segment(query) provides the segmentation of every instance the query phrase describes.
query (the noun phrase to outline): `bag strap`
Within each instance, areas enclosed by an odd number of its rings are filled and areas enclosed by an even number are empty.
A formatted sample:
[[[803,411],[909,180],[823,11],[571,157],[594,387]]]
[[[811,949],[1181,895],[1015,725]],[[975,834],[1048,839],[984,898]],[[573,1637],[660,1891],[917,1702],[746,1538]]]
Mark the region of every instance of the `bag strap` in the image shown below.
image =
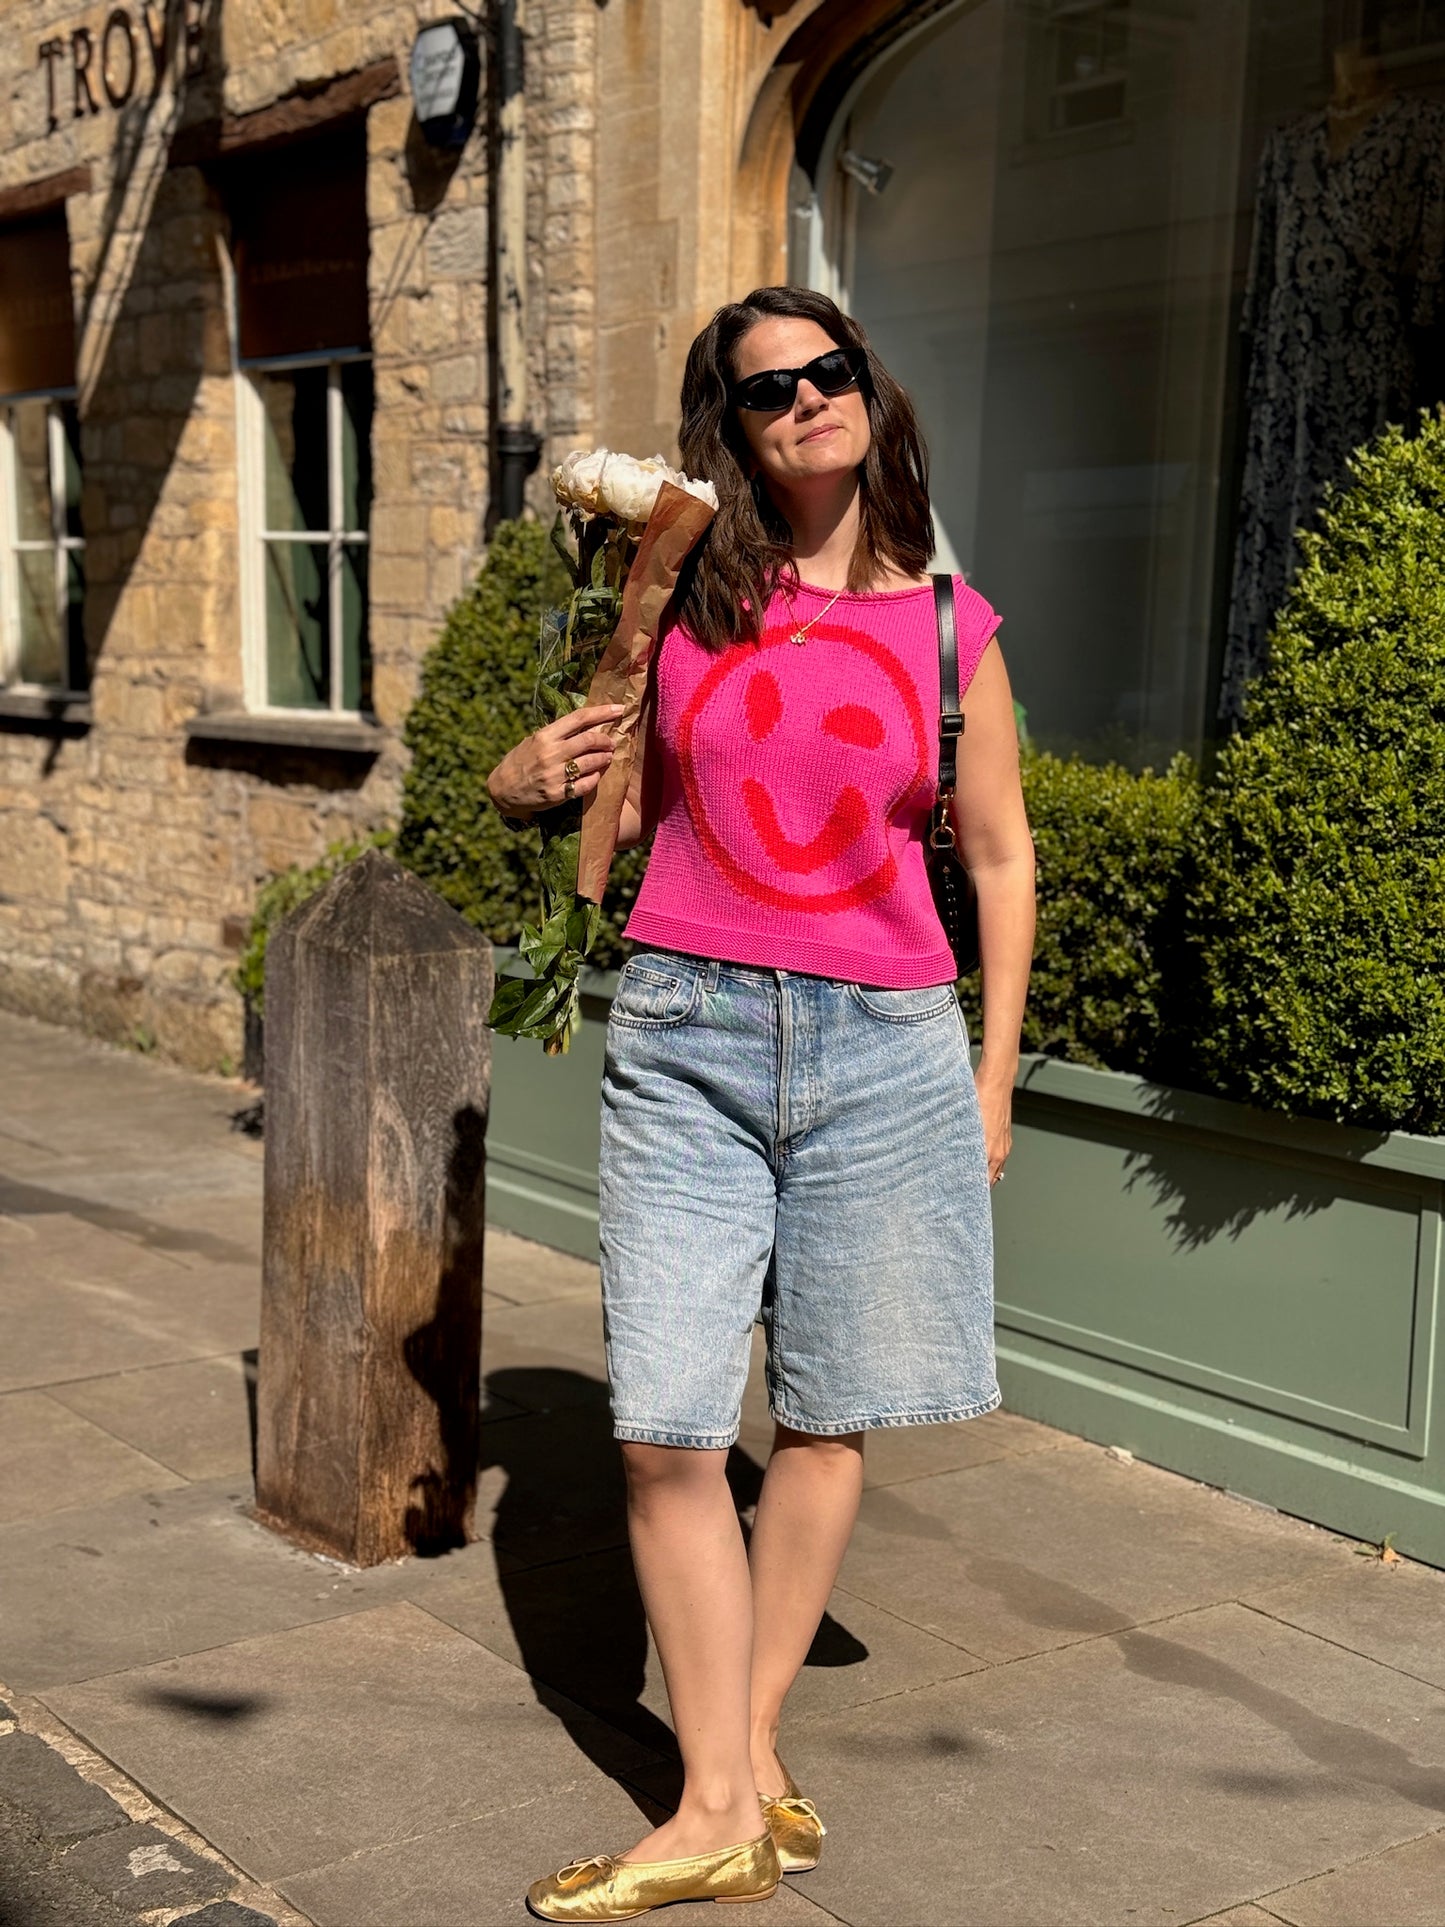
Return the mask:
[[[934,593],[939,647],[940,691],[938,801],[943,804],[954,794],[957,777],[957,744],[965,729],[965,718],[960,709],[959,669],[954,584],[951,574],[936,573],[931,576]]]

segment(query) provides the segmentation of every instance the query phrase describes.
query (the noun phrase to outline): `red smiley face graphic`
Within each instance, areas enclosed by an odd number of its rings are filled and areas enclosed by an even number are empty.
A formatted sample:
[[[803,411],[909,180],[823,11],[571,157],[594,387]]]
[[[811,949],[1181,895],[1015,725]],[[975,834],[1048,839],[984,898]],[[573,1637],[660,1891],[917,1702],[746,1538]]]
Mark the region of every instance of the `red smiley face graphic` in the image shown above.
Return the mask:
[[[828,913],[860,907],[885,895],[897,879],[897,857],[887,837],[888,827],[929,779],[929,739],[918,690],[894,653],[860,631],[840,630],[822,639],[834,660],[846,662],[848,699],[840,702],[818,685],[819,653],[797,649],[782,630],[767,633],[757,646],[731,646],[707,668],[677,724],[676,749],[687,805],[698,836],[714,864],[739,892],[770,907]],[[732,796],[720,794],[704,772],[712,760],[699,748],[711,725],[729,734],[729,766],[736,768],[739,743],[755,747],[755,767],[742,775]],[[823,755],[843,776],[813,821],[785,827],[785,816],[797,817],[796,779]],[[869,790],[846,776],[851,769],[863,777],[868,756],[880,756]]]

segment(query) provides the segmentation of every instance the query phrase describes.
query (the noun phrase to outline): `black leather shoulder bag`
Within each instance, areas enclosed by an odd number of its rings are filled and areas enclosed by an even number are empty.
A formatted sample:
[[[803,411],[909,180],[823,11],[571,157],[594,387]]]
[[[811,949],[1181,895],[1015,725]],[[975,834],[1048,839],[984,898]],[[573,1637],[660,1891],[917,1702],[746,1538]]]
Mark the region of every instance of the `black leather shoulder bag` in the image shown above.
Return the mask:
[[[926,852],[934,902],[960,977],[969,974],[978,966],[978,925],[976,887],[959,854],[948,810],[956,788],[958,743],[965,729],[965,718],[961,711],[955,599],[952,575],[932,575],[937,623],[940,675],[939,752],[937,794]]]

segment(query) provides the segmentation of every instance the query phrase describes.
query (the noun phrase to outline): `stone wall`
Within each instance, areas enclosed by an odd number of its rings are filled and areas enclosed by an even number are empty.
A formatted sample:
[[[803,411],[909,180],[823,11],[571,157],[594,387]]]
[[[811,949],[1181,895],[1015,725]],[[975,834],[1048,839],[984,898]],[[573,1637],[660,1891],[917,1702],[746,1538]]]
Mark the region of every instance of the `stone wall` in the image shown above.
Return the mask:
[[[0,67],[0,190],[87,163],[93,186],[67,201],[78,319],[93,723],[79,734],[44,734],[0,721],[0,1002],[212,1068],[239,1062],[241,1012],[228,978],[258,883],[279,867],[312,861],[330,842],[394,819],[405,760],[398,734],[426,647],[481,555],[488,507],[488,157],[482,124],[448,179],[416,138],[406,91],[367,112],[371,307],[376,379],[370,569],[374,704],[386,745],[374,762],[265,746],[187,744],[184,723],[199,710],[240,705],[242,682],[238,572],[236,405],[228,324],[225,210],[202,168],[166,165],[168,136],[179,120],[250,113],[391,56],[404,66],[419,21],[435,8],[350,0],[258,0],[197,10],[207,68],[185,91],[45,129],[34,65],[39,41],[82,23],[98,34],[108,9],[39,3],[11,9]],[[592,172],[596,14],[594,0],[533,0],[528,12],[531,408],[555,451],[592,436],[594,419]],[[531,497],[545,511],[545,475],[537,475]]]

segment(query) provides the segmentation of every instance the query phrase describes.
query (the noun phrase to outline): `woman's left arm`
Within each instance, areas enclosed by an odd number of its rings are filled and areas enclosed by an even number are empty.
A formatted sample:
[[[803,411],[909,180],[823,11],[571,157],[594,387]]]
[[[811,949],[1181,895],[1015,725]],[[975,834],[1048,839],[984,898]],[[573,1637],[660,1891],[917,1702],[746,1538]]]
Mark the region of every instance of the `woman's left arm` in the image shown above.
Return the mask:
[[[1020,782],[1017,733],[1011,689],[997,640],[986,649],[964,699],[965,731],[959,745],[957,784],[952,819],[962,858],[977,889],[983,1005],[982,1050],[975,1077],[982,1113],[991,1182],[1000,1177],[1011,1146],[1011,1107],[1034,939],[1034,853]]]

